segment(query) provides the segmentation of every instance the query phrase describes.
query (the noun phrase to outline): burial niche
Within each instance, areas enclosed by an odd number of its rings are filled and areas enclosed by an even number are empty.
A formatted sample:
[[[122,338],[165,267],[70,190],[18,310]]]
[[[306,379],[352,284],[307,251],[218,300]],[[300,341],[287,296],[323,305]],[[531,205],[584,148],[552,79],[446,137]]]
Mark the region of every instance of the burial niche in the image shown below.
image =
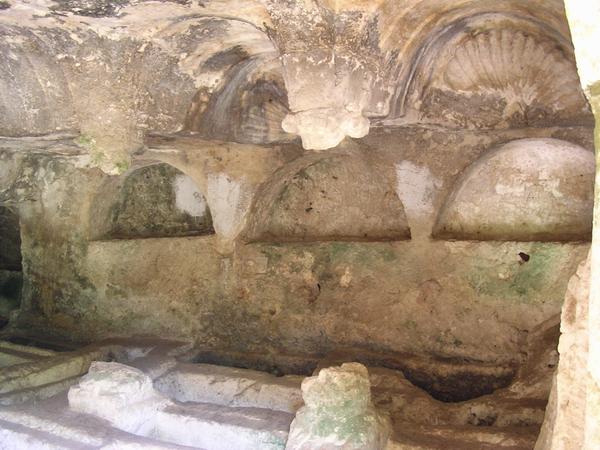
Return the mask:
[[[591,239],[595,164],[593,153],[571,143],[554,139],[523,139],[510,142],[487,152],[470,166],[457,181],[439,216],[432,235],[440,239],[522,241],[587,241]]]
[[[103,229],[99,234],[101,239],[125,239],[190,236],[214,234],[211,214],[206,199],[192,179],[175,168],[167,164],[157,164],[137,169],[119,181],[117,186],[110,186],[106,189],[112,192],[114,201],[109,205]]]
[[[258,194],[246,237],[247,241],[282,242],[353,241],[383,241],[406,240],[411,238],[410,230],[402,203],[395,191],[393,183],[385,174],[360,156],[333,154],[325,157],[318,154],[303,157],[280,169]]]

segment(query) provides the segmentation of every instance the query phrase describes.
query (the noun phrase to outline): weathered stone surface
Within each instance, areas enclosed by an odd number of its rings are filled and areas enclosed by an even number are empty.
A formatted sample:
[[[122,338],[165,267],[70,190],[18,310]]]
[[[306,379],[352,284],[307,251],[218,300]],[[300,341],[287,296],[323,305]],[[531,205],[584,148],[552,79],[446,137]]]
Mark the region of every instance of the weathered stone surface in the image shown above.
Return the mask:
[[[25,389],[63,381],[63,380],[81,375],[87,371],[92,361],[99,359],[105,358],[105,352],[100,349],[90,349],[87,351],[60,354],[52,358],[46,358],[36,361],[12,366],[3,369],[0,373],[0,394],[6,394]]]
[[[245,228],[257,219],[251,208],[263,200],[257,189],[298,156],[299,148],[213,143],[192,137],[154,140],[146,157],[159,158],[191,176],[204,194],[212,215],[216,235],[89,242],[99,221],[98,197],[108,177],[81,167],[83,157],[75,153],[78,146],[50,140],[26,141],[18,153],[14,140],[5,145],[7,157],[22,160],[5,192],[18,198],[41,199],[20,205],[25,285],[22,310],[13,325],[18,328],[42,330],[86,342],[117,334],[156,334],[166,337],[193,338],[214,349],[265,354],[267,347],[273,355],[289,353],[311,356],[351,347],[359,354],[369,350],[447,358],[477,360],[497,367],[518,362],[526,331],[559,312],[568,277],[587,250],[587,243],[450,242],[430,239],[433,224],[460,172],[487,150],[515,137],[526,137],[531,131],[484,133],[435,132],[425,128],[402,128],[390,132],[374,131],[345,156],[348,164],[366,168],[373,175],[365,179],[367,192],[378,192],[378,199],[361,197],[366,207],[388,197],[401,199],[413,239],[400,242],[332,242],[258,243],[239,245]],[[588,129],[535,129],[538,137],[560,136],[589,147]],[[381,212],[372,208],[368,217],[338,222],[340,229],[373,232],[371,225],[381,223]],[[298,230],[307,224],[299,219],[313,214],[298,206]],[[327,179],[325,170],[321,177],[343,194],[346,186]],[[325,229],[316,222],[314,239],[324,239]],[[400,223],[390,207],[385,212],[391,223]],[[310,191],[321,197],[320,188],[305,182]],[[330,211],[334,216],[340,206],[332,201]],[[380,323],[378,332],[373,334],[372,323]],[[222,240],[231,246],[223,253]],[[105,200],[110,203],[116,198],[107,194]]]
[[[117,428],[138,435],[149,435],[156,425],[158,411],[171,402],[153,389],[152,379],[139,370],[122,364],[110,362],[95,362],[90,365],[89,371],[76,386],[70,387],[68,395],[70,408],[76,411],[94,415],[107,420]]]
[[[545,418],[541,433],[536,445],[536,450],[551,450],[585,448],[586,399],[588,390],[589,374],[587,369],[589,330],[589,319],[588,310],[590,286],[590,256],[579,266],[576,274],[570,279],[561,316],[561,335],[558,348],[560,359],[553,383]]]
[[[258,408],[235,408],[205,403],[189,403],[183,406],[177,405],[171,405],[162,409],[158,415],[154,436],[160,440],[185,445],[213,450],[227,450],[231,449],[250,450],[260,449],[271,450],[284,450],[293,415],[284,412]]]
[[[112,427],[109,422],[89,414],[75,414],[69,407],[65,392],[54,397],[26,405],[0,409],[0,448],[8,450],[38,448],[42,449],[81,450],[95,449],[108,450],[181,450],[190,448],[171,443],[161,442],[155,439],[133,435]]]
[[[152,437],[158,441],[214,450],[223,450],[234,448],[242,450],[263,449],[284,449],[288,431],[293,415],[285,412],[259,408],[239,408],[223,406],[210,403],[193,403],[177,404],[154,389],[152,379],[141,370],[119,363],[93,362],[87,375],[82,378],[77,386],[72,386],[68,393],[69,407],[73,410],[89,414],[108,420],[117,429],[140,436]],[[218,393],[218,389],[207,399],[212,400]]]
[[[186,364],[180,363],[154,382],[154,386],[162,393],[181,402],[203,402],[231,406],[254,407],[295,413],[303,404],[300,388],[302,377],[290,375],[279,377],[252,370],[231,368],[205,364]]]
[[[558,313],[568,278],[589,246],[578,241],[589,235],[591,198],[578,182],[577,159],[592,147],[589,109],[577,84],[572,47],[561,1],[498,1],[412,0],[402,2],[353,0],[262,1],[248,0],[156,1],[14,0],[0,3],[0,133],[13,138],[0,140],[0,202],[12,204],[22,226],[23,300],[19,315],[12,313],[8,332],[37,332],[83,342],[108,336],[144,333],[193,339],[214,355],[244,354],[247,367],[259,367],[262,357],[275,362],[267,368],[281,374],[278,360],[293,360],[307,374],[322,355],[347,348],[363,360],[374,354],[381,365],[403,356],[406,376],[443,400],[464,400],[506,386],[516,374],[517,383],[506,389],[501,412],[495,399],[458,408],[460,426],[525,424],[524,428],[538,426],[545,383],[520,379],[524,352],[532,352],[528,336]],[[141,167],[161,161],[190,177],[210,210],[215,235],[183,237],[198,221],[177,221],[177,231],[156,232],[175,209],[164,179]],[[566,140],[564,152],[544,151],[531,160],[529,149],[515,151],[505,164],[478,174],[466,202],[445,203],[452,190],[490,149],[532,138]],[[467,231],[460,226],[436,235],[435,224],[442,208],[473,212]],[[102,188],[122,183],[131,174],[127,197],[116,209],[122,241],[99,242],[113,224],[110,209],[123,191]],[[45,367],[36,366],[34,375],[25,372],[23,385],[12,379],[9,395],[22,396],[44,378]],[[472,430],[451,444],[494,442],[500,433]],[[304,179],[295,165],[328,158],[333,167],[312,167]],[[147,364],[153,375],[170,370],[177,362],[172,358]],[[529,429],[519,441],[511,431],[501,435],[503,442],[525,447],[531,436]],[[431,438],[451,431],[442,425],[416,440]],[[419,399],[400,413],[414,420]],[[67,131],[74,136],[57,139],[39,135]],[[336,148],[329,154],[303,153],[304,149]],[[189,412],[179,410],[169,418],[179,423]],[[238,418],[248,424],[252,413],[243,410]],[[151,187],[133,180],[142,173]],[[539,349],[540,364],[552,356]],[[273,429],[279,446],[282,429]]]
[[[15,344],[5,341],[0,341],[0,368],[24,362],[34,361],[42,358],[54,355],[56,353],[50,350],[39,349],[22,345]]]
[[[191,178],[168,164],[158,164],[135,170],[118,180],[109,180],[99,193],[95,202],[98,216],[93,224],[93,236],[103,239],[118,239],[198,235],[214,233],[210,211],[205,198]]]
[[[536,0],[532,9],[510,1],[495,10],[475,2],[453,9],[451,0],[438,5],[415,0],[408,7],[380,2],[348,2],[343,5],[327,1],[285,2],[162,1],[152,5],[134,1],[102,2],[64,0],[52,5],[17,2],[19,6],[3,9],[2,26],[5,69],[0,78],[7,90],[16,94],[4,97],[0,107],[7,119],[2,125],[7,134],[18,135],[80,128],[97,165],[114,174],[130,163],[130,154],[139,148],[146,128],[175,132],[184,127],[212,138],[259,143],[289,141],[281,126],[301,136],[306,148],[323,149],[335,147],[345,136],[363,137],[374,120],[413,122],[420,120],[462,126],[495,126],[589,123],[590,113],[578,87],[567,29],[560,5]],[[110,89],[94,89],[96,81],[111,77]],[[520,66],[503,63],[515,60],[524,62]],[[427,23],[426,27],[413,27],[413,23]],[[39,17],[44,17],[44,27],[40,27]]]
[[[251,241],[283,242],[290,241],[389,241],[409,239],[411,235],[403,205],[395,192],[391,191],[391,184],[383,172],[378,170],[363,154],[329,155],[322,156],[313,155],[298,159],[277,173],[257,194],[257,199],[245,239]]]
[[[371,402],[370,384],[366,367],[357,363],[347,363],[339,367],[322,369],[317,376],[305,379],[302,384],[302,390],[305,406],[298,411],[290,429],[290,433],[286,447],[287,450],[331,449],[364,449],[377,450],[385,448],[390,431],[390,426],[387,418],[376,411]]]
[[[435,237],[450,239],[533,241],[540,240],[588,240],[591,236],[594,175],[594,157],[591,152],[567,142],[549,139],[525,139],[514,141],[489,151],[472,164],[461,176],[443,208],[433,232]]]

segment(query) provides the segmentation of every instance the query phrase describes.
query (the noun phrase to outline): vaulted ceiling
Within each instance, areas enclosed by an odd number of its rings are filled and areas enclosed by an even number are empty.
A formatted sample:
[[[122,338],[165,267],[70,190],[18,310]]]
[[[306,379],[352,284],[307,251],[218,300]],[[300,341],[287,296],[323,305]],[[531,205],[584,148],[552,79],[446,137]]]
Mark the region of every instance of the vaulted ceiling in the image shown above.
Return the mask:
[[[591,121],[588,106],[578,84],[572,48],[562,2],[557,0],[378,0],[265,0],[261,1],[187,0],[157,1],[9,0],[0,2],[0,134],[11,136],[35,135],[77,130],[102,167],[124,161],[141,146],[148,131],[167,133],[186,131],[211,139],[257,144],[289,141],[300,137],[305,149],[323,150],[337,146],[345,137],[364,137],[372,127],[422,122],[454,128],[501,128],[557,124],[577,124]]]

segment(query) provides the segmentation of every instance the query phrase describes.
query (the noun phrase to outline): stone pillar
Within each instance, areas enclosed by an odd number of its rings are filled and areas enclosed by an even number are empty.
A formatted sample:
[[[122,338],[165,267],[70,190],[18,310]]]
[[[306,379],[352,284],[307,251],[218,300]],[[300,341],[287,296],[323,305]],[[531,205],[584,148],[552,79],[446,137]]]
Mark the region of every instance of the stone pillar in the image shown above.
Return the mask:
[[[582,86],[592,108],[596,121],[595,139],[596,155],[596,177],[594,221],[591,255],[591,279],[589,301],[589,314],[588,331],[589,351],[587,361],[587,366],[589,374],[586,397],[585,424],[585,442],[583,448],[588,449],[595,449],[600,448],[600,281],[600,223],[600,172],[598,171],[600,150],[600,52],[597,47],[600,40],[600,0],[565,0],[565,7],[574,45],[578,70]],[[568,388],[564,386],[557,386],[558,390]]]

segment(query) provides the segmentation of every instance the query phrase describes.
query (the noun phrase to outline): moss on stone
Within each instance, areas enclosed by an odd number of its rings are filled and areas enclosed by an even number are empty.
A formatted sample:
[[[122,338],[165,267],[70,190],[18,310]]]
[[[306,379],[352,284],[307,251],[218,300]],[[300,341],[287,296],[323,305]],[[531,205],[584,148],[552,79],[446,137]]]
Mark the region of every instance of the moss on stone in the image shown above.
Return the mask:
[[[188,212],[180,210],[177,206],[175,187],[176,177],[183,175],[178,170],[165,164],[160,164],[140,169],[128,176],[121,189],[119,197],[112,206],[110,211],[111,221],[109,237],[116,238],[171,236],[195,235],[213,233],[211,212],[206,208],[202,216],[191,216]],[[119,170],[127,170],[124,162]]]
[[[88,135],[84,134],[83,134],[74,139],[77,144],[82,146],[91,151],[92,150],[96,147],[96,140],[92,137]]]
[[[115,164],[118,174],[121,174],[125,172],[129,169],[130,165],[129,161],[124,160],[122,161],[117,161]]]

